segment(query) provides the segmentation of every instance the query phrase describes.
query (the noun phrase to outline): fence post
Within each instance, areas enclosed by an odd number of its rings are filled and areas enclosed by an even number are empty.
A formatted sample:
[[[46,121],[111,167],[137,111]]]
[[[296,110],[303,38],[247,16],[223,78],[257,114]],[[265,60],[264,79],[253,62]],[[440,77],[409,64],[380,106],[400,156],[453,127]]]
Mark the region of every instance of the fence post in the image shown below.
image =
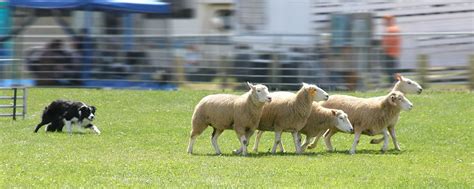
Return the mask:
[[[270,82],[273,83],[274,86],[277,86],[276,83],[280,83],[279,77],[279,69],[278,71],[279,65],[279,56],[278,52],[274,52],[272,55],[271,68],[271,77]],[[280,87],[279,85],[278,87]]]
[[[223,55],[222,57],[221,55],[221,67],[220,72],[222,73],[218,74],[222,76],[221,84],[221,88],[225,89],[226,88],[228,87],[228,74],[229,58],[227,56]]]
[[[12,113],[13,117],[13,120],[16,120],[16,115],[17,99],[17,88],[13,88],[13,115]]]
[[[470,77],[469,85],[470,90],[474,90],[474,53],[472,56],[471,54],[469,59],[470,65],[470,75],[469,73]]]
[[[425,54],[419,54],[417,58],[417,63],[418,67],[417,72],[418,70],[418,79],[423,88],[428,88],[428,81],[427,77],[428,71],[428,56]]]
[[[23,96],[22,94],[23,98],[22,99],[23,107],[22,112],[23,110],[22,118],[25,119],[27,111],[27,101],[26,103],[27,97],[27,91],[26,87],[24,87],[22,88],[23,92]]]
[[[176,74],[177,72],[176,78],[178,82],[178,85],[182,85],[186,84],[185,72],[184,67],[183,59],[182,58],[178,56],[174,56],[176,68]]]

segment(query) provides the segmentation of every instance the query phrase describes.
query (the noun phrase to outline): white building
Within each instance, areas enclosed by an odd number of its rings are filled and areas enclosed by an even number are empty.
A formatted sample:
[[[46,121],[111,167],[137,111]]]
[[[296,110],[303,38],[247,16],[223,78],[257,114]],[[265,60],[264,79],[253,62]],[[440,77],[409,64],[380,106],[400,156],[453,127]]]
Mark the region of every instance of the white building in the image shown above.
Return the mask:
[[[402,32],[407,34],[403,36],[401,59],[401,67],[410,68],[416,67],[416,54],[428,54],[431,66],[450,66],[467,65],[468,61],[468,55],[472,55],[472,49],[474,49],[474,1],[464,0],[452,0],[448,1],[442,0],[420,1],[394,0],[395,1],[377,0],[338,0],[334,1],[322,0],[318,0],[313,2],[312,19],[316,33],[330,32],[329,23],[331,14],[343,12],[348,13],[369,12],[373,14],[374,20],[373,19],[375,38],[381,39],[379,34],[383,32],[383,25],[381,17],[385,15],[392,15],[396,17],[396,21]]]

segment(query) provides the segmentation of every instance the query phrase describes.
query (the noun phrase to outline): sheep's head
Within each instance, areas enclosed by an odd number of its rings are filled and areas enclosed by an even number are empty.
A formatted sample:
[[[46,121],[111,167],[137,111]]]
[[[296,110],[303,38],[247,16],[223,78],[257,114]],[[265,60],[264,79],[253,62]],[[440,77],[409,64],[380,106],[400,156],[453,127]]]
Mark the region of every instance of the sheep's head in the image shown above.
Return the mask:
[[[399,73],[395,74],[395,77],[398,81],[396,85],[397,85],[397,90],[402,92],[406,94],[409,93],[414,93],[421,94],[421,93],[423,89],[418,83],[410,79],[404,77],[400,74]]]
[[[388,99],[390,104],[394,106],[401,107],[399,108],[405,111],[411,110],[413,108],[413,104],[403,95],[403,93],[396,91],[392,91],[389,95]]]
[[[311,84],[308,84],[303,82],[302,85],[303,83],[302,89],[304,90],[310,95],[314,97],[314,101],[326,101],[329,97],[328,93],[324,91],[324,90],[320,88],[315,85]]]
[[[337,120],[337,124],[336,127],[340,130],[344,132],[352,133],[353,131],[353,127],[351,123],[348,118],[348,116],[345,112],[341,110],[337,110],[333,109],[331,111],[333,115],[336,119]]]
[[[267,87],[264,85],[260,84],[254,85],[248,82],[247,83],[247,84],[251,91],[252,95],[256,95],[255,96],[259,102],[271,102],[272,99],[269,94],[270,94]]]

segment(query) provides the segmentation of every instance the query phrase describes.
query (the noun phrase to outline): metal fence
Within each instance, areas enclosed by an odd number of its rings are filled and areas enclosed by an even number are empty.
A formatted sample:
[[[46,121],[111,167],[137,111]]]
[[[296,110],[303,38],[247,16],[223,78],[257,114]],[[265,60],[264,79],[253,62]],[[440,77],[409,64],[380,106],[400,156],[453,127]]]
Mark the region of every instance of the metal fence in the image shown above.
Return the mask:
[[[27,89],[23,87],[4,88],[0,87],[0,117],[12,117],[13,120],[16,120],[17,116],[20,116],[24,119],[26,115],[27,111]]]
[[[474,50],[474,32],[426,33],[402,33],[401,55],[398,60],[399,64],[393,69],[387,67],[380,41],[383,33],[375,34],[368,44],[364,45],[345,44],[336,46],[331,43],[334,37],[329,34],[295,35],[250,34],[246,35],[154,35],[136,34],[132,37],[123,35],[101,35],[93,34],[76,38],[56,32],[60,28],[49,26],[33,26],[42,35],[26,34],[17,36],[10,42],[5,42],[3,52],[3,57],[0,62],[0,85],[4,87],[19,85],[34,86],[94,87],[174,89],[181,85],[206,84],[219,87],[235,87],[246,81],[267,84],[275,89],[290,90],[295,89],[303,82],[315,83],[329,90],[363,90],[388,87],[393,82],[391,73],[400,72],[427,85],[431,83],[456,84],[467,85],[472,73]]]

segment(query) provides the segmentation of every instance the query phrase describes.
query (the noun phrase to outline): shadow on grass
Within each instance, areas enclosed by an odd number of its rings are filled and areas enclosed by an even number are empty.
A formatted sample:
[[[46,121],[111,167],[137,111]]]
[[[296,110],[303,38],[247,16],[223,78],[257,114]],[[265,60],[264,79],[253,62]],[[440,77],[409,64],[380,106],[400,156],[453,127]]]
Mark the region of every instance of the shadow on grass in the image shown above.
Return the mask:
[[[407,151],[399,151],[394,149],[390,149],[385,152],[383,152],[380,150],[372,150],[363,149],[359,150],[356,150],[356,153],[353,155],[362,154],[380,155],[399,155],[404,153]],[[349,152],[349,150],[336,150],[333,152],[328,152],[326,153],[346,154],[350,155]]]
[[[42,132],[40,133],[51,134],[65,134],[70,135],[68,134],[75,135],[82,135],[95,134],[90,132],[72,131],[72,133],[64,132],[53,132],[49,131],[47,132]],[[35,134],[39,134],[40,132],[36,133],[32,133]]]
[[[219,157],[239,157],[256,158],[272,156],[310,156],[308,157],[315,156],[329,156],[337,154],[346,155],[351,155],[348,150],[336,150],[332,152],[317,152],[305,151],[305,152],[301,154],[297,154],[294,152],[278,152],[274,154],[268,151],[269,152],[259,152],[257,153],[253,152],[249,152],[247,156],[243,156],[239,154],[229,153],[224,153],[219,155],[214,153],[200,154],[194,153],[191,155],[196,156],[206,156],[210,157],[214,156]],[[400,155],[408,151],[400,151],[393,149],[389,149],[391,150],[387,150],[384,154],[381,150],[357,150],[355,155],[359,154],[380,155]]]

